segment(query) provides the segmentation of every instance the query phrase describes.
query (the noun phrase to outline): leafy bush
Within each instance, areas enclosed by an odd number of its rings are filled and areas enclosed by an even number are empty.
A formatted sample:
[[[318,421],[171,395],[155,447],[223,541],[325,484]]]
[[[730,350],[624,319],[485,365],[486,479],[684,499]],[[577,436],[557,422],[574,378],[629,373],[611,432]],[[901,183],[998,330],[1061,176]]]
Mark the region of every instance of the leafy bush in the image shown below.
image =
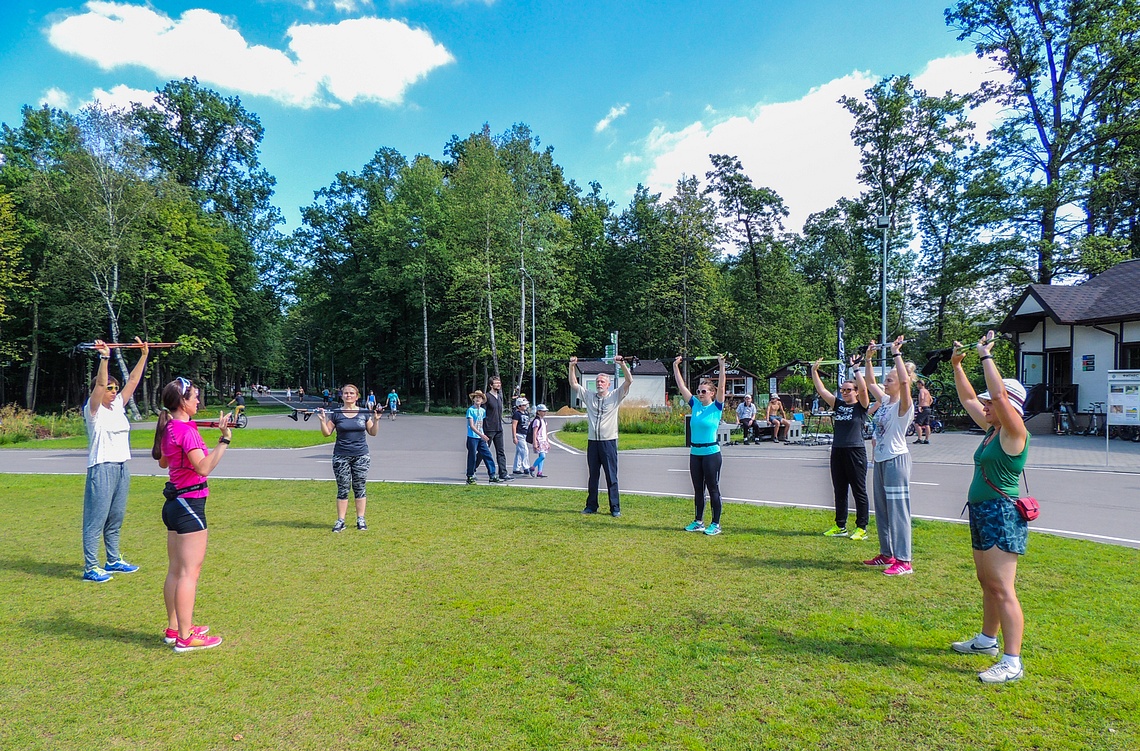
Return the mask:
[[[660,434],[680,434],[684,432],[684,416],[688,411],[675,403],[665,407],[650,408],[642,405],[620,407],[618,415],[620,433]],[[562,430],[566,432],[583,433],[588,432],[587,420],[567,421]]]
[[[82,416],[79,410],[69,410],[61,415],[57,414],[39,416],[32,412],[13,404],[0,407],[0,445],[17,443],[45,438],[64,437],[83,434],[85,430]]]

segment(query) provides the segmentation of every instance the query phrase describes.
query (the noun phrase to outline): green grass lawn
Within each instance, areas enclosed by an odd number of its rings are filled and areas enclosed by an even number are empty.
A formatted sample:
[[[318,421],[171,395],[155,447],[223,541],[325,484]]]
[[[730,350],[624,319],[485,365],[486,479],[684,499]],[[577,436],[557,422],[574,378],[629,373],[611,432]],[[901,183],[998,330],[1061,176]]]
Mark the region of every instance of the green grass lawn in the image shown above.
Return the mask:
[[[1034,534],[1018,581],[1028,621],[1024,681],[1006,686],[982,686],[975,676],[991,659],[953,654],[948,642],[977,632],[981,607],[964,526],[915,522],[916,575],[891,579],[858,564],[876,545],[819,536],[824,512],[730,505],[719,538],[680,532],[692,515],[688,501],[626,495],[621,519],[581,516],[582,493],[494,486],[450,487],[371,483],[369,531],[332,535],[333,485],[319,482],[214,480],[209,504],[210,546],[198,596],[198,619],[227,640],[218,649],[178,655],[162,643],[166,532],[160,523],[160,479],[136,477],[122,543],[125,555],[142,570],[101,585],[82,582],[79,531],[83,477],[0,475],[0,707],[0,749],[60,749],[751,749],[1135,749],[1140,746],[1136,596],[1140,583],[1137,550]]]
[[[323,436],[318,427],[311,430],[256,428],[233,429],[232,446],[236,448],[299,448],[335,442],[335,435],[327,437]],[[85,435],[29,441],[4,446],[5,449],[77,449],[87,448],[88,443]],[[130,434],[130,444],[132,449],[147,450],[152,447],[154,439],[154,425],[141,424],[133,427]],[[208,446],[214,445],[219,434],[216,428],[202,428],[201,432]]]
[[[684,435],[636,433],[619,433],[618,450],[630,450],[681,447],[685,447]],[[555,438],[571,447],[584,451],[586,450],[588,438],[586,433],[558,431]]]

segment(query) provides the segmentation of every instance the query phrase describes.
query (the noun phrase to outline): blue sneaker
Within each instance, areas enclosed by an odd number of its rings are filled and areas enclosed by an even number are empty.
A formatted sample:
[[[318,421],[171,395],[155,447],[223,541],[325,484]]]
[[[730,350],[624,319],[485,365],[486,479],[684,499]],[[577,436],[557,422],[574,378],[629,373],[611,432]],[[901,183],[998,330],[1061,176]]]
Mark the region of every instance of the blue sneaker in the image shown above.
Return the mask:
[[[719,535],[721,532],[721,526],[717,523],[712,523],[704,530],[704,534],[710,536]]]
[[[684,531],[691,532],[701,532],[705,530],[705,526],[702,520],[695,520],[684,527]]]
[[[109,562],[105,567],[105,571],[119,573],[131,573],[136,572],[139,568],[139,566],[131,564],[121,558],[113,563]]]
[[[83,580],[101,583],[109,581],[114,578],[104,570],[97,567],[85,571],[82,577]]]

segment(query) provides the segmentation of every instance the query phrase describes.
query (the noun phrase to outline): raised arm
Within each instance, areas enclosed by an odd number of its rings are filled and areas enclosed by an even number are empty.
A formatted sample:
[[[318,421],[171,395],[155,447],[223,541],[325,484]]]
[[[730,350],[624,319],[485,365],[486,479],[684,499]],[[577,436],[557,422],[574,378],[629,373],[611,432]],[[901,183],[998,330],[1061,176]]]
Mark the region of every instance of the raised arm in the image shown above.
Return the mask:
[[[319,422],[322,434],[327,437],[332,435],[335,426],[327,416],[324,410],[319,408],[315,412]]]
[[[719,372],[718,385],[718,393],[722,405],[726,402],[727,396],[726,392],[727,376],[726,372],[727,368],[726,360],[723,354],[718,354],[718,361]]]
[[[866,386],[871,397],[877,402],[883,401],[884,393],[877,383],[876,378],[874,360],[874,355],[879,348],[873,339],[868,346],[865,353],[864,359],[866,374]]]
[[[991,410],[997,414],[1001,423],[1000,439],[1003,451],[1010,456],[1020,455],[1024,449],[1028,434],[1022,415],[1011,403],[1004,382],[991,354],[995,339],[992,329],[978,342],[977,351],[982,363],[987,388],[991,398]]]
[[[864,409],[869,409],[870,401],[866,382],[863,375],[863,369],[856,365],[856,357],[851,357],[851,365],[856,386],[856,391],[857,399]]]
[[[958,351],[962,344],[955,340],[953,353],[951,359],[957,396],[964,409],[978,426],[984,429],[988,427],[985,417],[984,409],[977,397],[976,393],[965,372],[962,363],[966,354],[965,350]]]
[[[96,374],[95,384],[90,395],[88,406],[89,411],[92,416],[96,415],[100,407],[108,385],[108,374],[110,354],[110,349],[103,340],[95,339],[94,345],[99,357],[99,362]]]
[[[899,413],[904,414],[912,409],[913,402],[911,393],[909,372],[900,351],[901,346],[905,339],[903,335],[899,335],[891,346],[892,362],[896,370],[900,391]]]
[[[619,355],[615,355],[614,361],[619,364],[622,370],[623,376],[623,383],[619,390],[622,392],[622,399],[628,394],[633,378],[632,373],[625,359]]]
[[[835,403],[835,395],[826,388],[819,375],[818,368],[823,358],[819,358],[812,364],[810,374],[817,393],[827,404],[829,408],[834,409]]]
[[[121,394],[124,404],[130,401],[144,374],[149,352],[149,348],[146,343],[136,336],[134,341],[141,345],[141,353],[139,359],[129,374],[127,382],[124,386]]]
[[[679,391],[684,401],[687,403],[692,399],[692,392],[687,388],[680,370],[680,364],[683,356],[679,355],[675,359],[673,365],[674,377]]]
[[[568,376],[570,386],[572,391],[580,391],[582,387],[578,380],[576,371],[576,367],[578,360],[576,356],[572,356],[569,361]]]

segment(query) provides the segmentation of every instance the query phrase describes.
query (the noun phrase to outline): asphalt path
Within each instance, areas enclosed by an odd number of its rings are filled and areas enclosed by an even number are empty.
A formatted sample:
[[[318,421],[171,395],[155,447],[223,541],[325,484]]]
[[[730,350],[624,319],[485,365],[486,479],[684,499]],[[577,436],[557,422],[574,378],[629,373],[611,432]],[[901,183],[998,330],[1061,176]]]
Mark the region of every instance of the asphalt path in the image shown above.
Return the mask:
[[[1035,435],[1028,475],[1032,493],[1042,502],[1042,514],[1032,530],[1140,548],[1140,446],[1125,443],[1107,469],[1095,439],[1074,439],[1070,445]],[[833,507],[828,462],[830,447],[767,444],[723,447],[722,496],[730,502],[820,509],[820,533],[831,524]],[[368,437],[372,458],[370,481],[463,484],[466,460],[464,418],[402,414],[394,420],[383,419],[377,437]],[[916,518],[965,523],[961,514],[972,472],[972,453],[980,438],[976,434],[935,435],[931,446],[912,446],[912,512]],[[637,493],[678,497],[678,525],[689,521],[692,493],[686,449],[622,451],[619,460],[623,515],[637,514]],[[212,477],[317,480],[332,482],[330,445],[296,449],[241,449],[241,431],[235,431],[234,442]],[[0,449],[0,473],[86,474],[86,450]],[[559,444],[548,454],[546,480],[523,477],[502,486],[504,492],[524,492],[546,487],[584,491],[588,473],[583,453]],[[287,415],[250,416],[250,426],[319,431],[316,419],[292,421]],[[165,476],[147,452],[134,451],[131,474]],[[508,463],[513,460],[513,446],[509,445],[509,426],[505,426]],[[725,533],[731,533],[731,509],[724,516]],[[551,429],[557,429],[566,418],[551,416]]]

